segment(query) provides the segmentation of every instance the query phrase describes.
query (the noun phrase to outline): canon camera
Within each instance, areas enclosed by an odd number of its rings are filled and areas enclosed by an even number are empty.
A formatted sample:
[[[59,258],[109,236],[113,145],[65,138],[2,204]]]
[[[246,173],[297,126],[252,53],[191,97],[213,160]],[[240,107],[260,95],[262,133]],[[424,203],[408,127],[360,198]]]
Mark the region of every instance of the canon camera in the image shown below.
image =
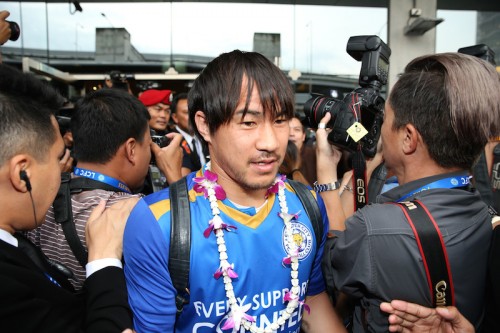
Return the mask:
[[[361,62],[361,69],[359,79],[360,87],[345,96],[342,100],[322,95],[312,94],[312,98],[307,101],[304,106],[305,116],[311,127],[315,128],[328,111],[332,115],[327,127],[332,129],[328,136],[328,141],[342,149],[354,152],[360,149],[366,157],[373,157],[376,153],[382,123],[385,100],[380,94],[380,89],[387,83],[389,66],[390,48],[377,36],[371,35],[369,36],[354,36],[349,38],[346,49],[348,54],[356,60]]]

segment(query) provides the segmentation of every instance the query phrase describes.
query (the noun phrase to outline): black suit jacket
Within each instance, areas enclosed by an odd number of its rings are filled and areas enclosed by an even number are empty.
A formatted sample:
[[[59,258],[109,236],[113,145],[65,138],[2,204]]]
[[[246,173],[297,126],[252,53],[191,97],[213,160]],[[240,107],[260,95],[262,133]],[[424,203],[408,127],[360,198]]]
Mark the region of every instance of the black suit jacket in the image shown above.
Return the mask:
[[[127,295],[123,273],[121,269],[116,267],[108,267],[92,274],[86,282],[82,292],[76,293],[67,286],[68,282],[60,278],[57,273],[49,267],[44,272],[20,249],[0,240],[0,332],[7,332],[103,332],[119,332],[132,327],[131,313],[127,300]],[[58,284],[50,280],[49,276],[56,280]]]

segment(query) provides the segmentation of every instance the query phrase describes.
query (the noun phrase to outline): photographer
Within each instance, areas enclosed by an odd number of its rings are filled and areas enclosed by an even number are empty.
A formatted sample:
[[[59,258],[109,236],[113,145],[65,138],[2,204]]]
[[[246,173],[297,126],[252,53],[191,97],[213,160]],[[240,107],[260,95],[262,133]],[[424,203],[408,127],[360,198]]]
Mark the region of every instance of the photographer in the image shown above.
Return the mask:
[[[458,310],[479,330],[484,310],[484,296],[489,245],[491,236],[491,217],[486,206],[476,191],[469,186],[469,172],[490,137],[497,136],[500,128],[500,81],[495,70],[481,60],[471,56],[454,53],[448,53],[420,57],[410,62],[394,87],[385,106],[384,121],[381,132],[385,164],[390,172],[397,176],[399,186],[379,196],[376,202],[357,211],[345,221],[338,189],[319,193],[327,204],[332,237],[325,248],[333,273],[331,277],[338,289],[356,299],[353,321],[354,331],[387,332],[388,328],[387,316],[379,308],[381,302],[400,299],[428,306],[455,304]],[[337,182],[336,166],[341,156],[340,150],[332,147],[328,141],[330,113],[321,120],[317,131],[318,153],[318,182],[327,184]],[[435,265],[430,268],[429,257],[420,252],[430,244],[436,247],[435,256],[441,255],[446,264],[439,267],[445,271],[448,283],[444,286],[434,281]],[[439,234],[431,240],[414,231],[414,226],[427,218],[437,231],[430,231],[430,235]],[[422,215],[417,219],[411,217],[416,210]]]
[[[177,147],[182,137],[178,134],[169,134],[172,145],[161,148],[152,142],[148,125],[149,115],[145,108],[138,99],[120,89],[101,89],[85,96],[76,103],[74,114],[71,119],[71,129],[74,140],[74,152],[77,164],[71,179],[68,174],[63,175],[63,184],[56,199],[46,215],[45,224],[30,233],[30,238],[52,259],[60,261],[67,266],[76,274],[72,282],[75,289],[80,289],[85,279],[86,247],[84,231],[87,219],[92,209],[103,199],[107,206],[131,197],[141,197],[135,193],[144,185],[152,152],[170,182],[180,178],[181,150]],[[69,210],[70,214],[63,214]]]
[[[111,89],[118,89],[126,91],[130,94],[132,94],[132,91],[130,86],[129,79],[133,79],[133,75],[128,74],[124,74],[119,71],[112,71],[106,76],[105,81],[105,87]]]

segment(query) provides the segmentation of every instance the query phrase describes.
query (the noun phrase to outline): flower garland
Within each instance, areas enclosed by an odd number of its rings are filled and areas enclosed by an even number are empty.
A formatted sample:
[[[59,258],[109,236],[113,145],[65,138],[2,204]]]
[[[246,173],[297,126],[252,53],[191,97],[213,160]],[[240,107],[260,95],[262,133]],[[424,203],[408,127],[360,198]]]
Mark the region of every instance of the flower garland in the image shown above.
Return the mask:
[[[239,304],[235,296],[232,280],[238,277],[233,264],[229,263],[224,237],[224,231],[229,232],[237,227],[226,224],[221,219],[217,201],[226,199],[225,190],[217,183],[218,175],[210,171],[210,162],[207,162],[203,176],[194,178],[195,185],[194,190],[199,193],[204,193],[205,198],[209,200],[213,216],[203,234],[207,239],[213,231],[215,235],[218,246],[220,265],[214,274],[216,280],[222,276],[230,309],[230,315],[222,327],[223,330],[232,328],[234,332],[239,332],[241,325],[248,331],[255,333],[269,333],[278,330],[290,317],[299,305],[303,305],[305,310],[309,312],[309,307],[298,298],[300,290],[298,277],[299,257],[300,247],[293,242],[292,228],[292,221],[298,218],[298,214],[289,214],[284,189],[286,176],[277,176],[273,183],[267,192],[266,197],[272,193],[277,194],[281,211],[277,214],[282,218],[285,225],[285,241],[288,241],[290,254],[281,260],[283,265],[289,265],[291,269],[291,290],[286,293],[283,299],[288,304],[277,321],[264,328],[257,327],[254,318],[246,313],[250,308],[252,304]]]

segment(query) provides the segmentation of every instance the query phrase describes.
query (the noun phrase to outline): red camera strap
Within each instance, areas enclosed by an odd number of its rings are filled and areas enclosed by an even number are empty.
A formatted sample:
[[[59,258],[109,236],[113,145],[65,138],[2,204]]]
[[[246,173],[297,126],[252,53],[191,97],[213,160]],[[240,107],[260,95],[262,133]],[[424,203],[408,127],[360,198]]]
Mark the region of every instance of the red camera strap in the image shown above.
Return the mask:
[[[421,201],[415,200],[413,201],[407,201],[399,203],[392,203],[399,206],[405,215],[412,229],[416,239],[418,247],[422,257],[431,296],[432,305],[435,307],[440,306],[447,306],[455,304],[454,289],[451,271],[447,253],[441,233],[437,224],[428,210]]]

